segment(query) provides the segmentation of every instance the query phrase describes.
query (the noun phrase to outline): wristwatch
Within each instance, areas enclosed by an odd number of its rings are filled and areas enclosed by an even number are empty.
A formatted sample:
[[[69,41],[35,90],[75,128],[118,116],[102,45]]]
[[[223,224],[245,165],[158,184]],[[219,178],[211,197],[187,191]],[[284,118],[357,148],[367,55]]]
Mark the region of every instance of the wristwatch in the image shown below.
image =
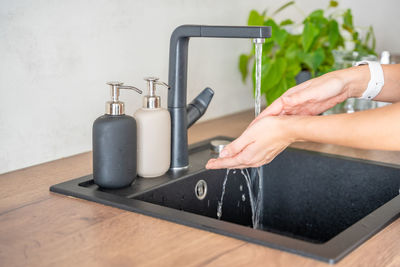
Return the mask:
[[[368,84],[368,86],[362,95],[359,99],[366,99],[371,100],[375,98],[380,92],[381,91],[383,86],[384,86],[384,77],[383,70],[380,63],[375,61],[360,61],[355,64],[355,66],[363,65],[368,64],[370,72],[370,80]]]

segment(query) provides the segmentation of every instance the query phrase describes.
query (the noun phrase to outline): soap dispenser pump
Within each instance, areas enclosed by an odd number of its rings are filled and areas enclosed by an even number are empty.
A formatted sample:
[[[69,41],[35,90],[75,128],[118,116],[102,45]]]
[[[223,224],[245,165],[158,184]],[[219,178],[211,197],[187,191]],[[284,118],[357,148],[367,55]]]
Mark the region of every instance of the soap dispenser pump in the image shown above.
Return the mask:
[[[94,182],[100,187],[113,189],[120,188],[130,185],[137,175],[136,159],[137,160],[136,122],[134,118],[125,114],[123,101],[119,101],[120,89],[131,89],[141,94],[142,91],[132,86],[124,86],[122,82],[108,82],[111,88],[111,101],[106,102],[106,114],[96,119],[93,125],[92,135],[93,155],[93,174]]]
[[[153,77],[148,77],[144,79],[147,83],[148,93],[143,99],[143,107],[137,110],[134,115],[137,123],[138,156],[137,167],[138,175],[142,177],[157,177],[167,172],[170,166],[171,136],[171,121],[169,111],[161,107],[161,100],[160,96],[156,95],[156,85],[161,85],[170,88],[166,83],[159,81],[159,78]]]

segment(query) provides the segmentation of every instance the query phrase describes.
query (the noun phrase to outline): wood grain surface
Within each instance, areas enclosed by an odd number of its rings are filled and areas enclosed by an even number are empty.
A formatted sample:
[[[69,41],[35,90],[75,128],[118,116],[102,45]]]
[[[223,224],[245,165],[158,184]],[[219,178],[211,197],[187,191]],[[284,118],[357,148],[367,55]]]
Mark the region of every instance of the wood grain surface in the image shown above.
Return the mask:
[[[91,153],[84,153],[75,156],[0,175],[0,266],[311,266],[329,266],[327,264],[299,256],[220,235],[87,201],[50,193],[48,189],[51,185],[89,174],[92,169]],[[397,220],[358,248],[334,266],[400,266],[400,220]],[[194,125],[189,131],[189,142],[194,143],[217,135],[238,136],[252,119],[252,112],[248,111]],[[367,151],[336,146],[310,143],[297,143],[294,147],[392,163],[400,164],[400,152]]]

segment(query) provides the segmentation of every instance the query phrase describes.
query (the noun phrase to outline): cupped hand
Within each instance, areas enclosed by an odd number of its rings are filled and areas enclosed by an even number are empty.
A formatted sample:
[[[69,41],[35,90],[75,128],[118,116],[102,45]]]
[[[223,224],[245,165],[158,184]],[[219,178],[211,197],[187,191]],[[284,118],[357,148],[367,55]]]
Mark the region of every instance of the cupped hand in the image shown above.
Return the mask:
[[[206,166],[207,169],[234,168],[239,168],[258,167],[268,163],[272,160],[290,144],[296,140],[290,131],[288,125],[298,116],[268,116],[259,120],[250,126],[243,132],[241,136],[225,147],[221,152],[219,158],[209,160]]]

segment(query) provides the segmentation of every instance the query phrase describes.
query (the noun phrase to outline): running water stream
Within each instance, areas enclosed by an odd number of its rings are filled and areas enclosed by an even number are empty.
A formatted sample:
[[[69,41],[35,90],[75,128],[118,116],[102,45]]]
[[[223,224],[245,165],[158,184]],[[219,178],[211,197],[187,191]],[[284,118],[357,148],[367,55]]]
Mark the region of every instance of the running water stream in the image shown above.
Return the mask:
[[[262,65],[261,67],[262,59],[262,47],[263,43],[257,42],[255,42],[255,68],[256,66],[255,75],[255,117],[256,117],[260,114],[261,110],[261,71]]]
[[[262,175],[262,168],[258,167],[250,170],[253,170],[249,173],[248,169],[241,169],[241,173],[244,177],[248,190],[252,214],[252,218],[253,228],[260,228],[260,219],[262,211],[262,191],[263,186]],[[259,115],[261,111],[261,70],[262,52],[262,48],[263,42],[258,39],[254,40],[255,46],[255,68],[256,66],[255,75],[255,118]],[[222,211],[223,201],[227,180],[229,175],[230,169],[228,169],[224,178],[222,191],[220,200],[218,203],[217,212],[217,216],[220,220],[222,216]]]
[[[221,219],[222,214],[222,210],[223,200],[225,192],[226,184],[230,169],[227,169],[223,183],[223,185],[220,201],[218,202],[217,211],[217,215],[218,219]]]
[[[255,93],[255,118],[261,113],[261,80],[262,58],[262,47],[264,42],[263,38],[260,42],[260,39],[254,39],[255,47],[255,54],[256,54],[255,58],[256,62],[255,81],[256,86]],[[252,171],[252,181],[256,184],[256,188],[257,196],[253,213],[253,228],[258,228],[260,223],[260,219],[262,211],[262,202],[263,198],[262,194],[263,190],[262,168],[258,167]]]

